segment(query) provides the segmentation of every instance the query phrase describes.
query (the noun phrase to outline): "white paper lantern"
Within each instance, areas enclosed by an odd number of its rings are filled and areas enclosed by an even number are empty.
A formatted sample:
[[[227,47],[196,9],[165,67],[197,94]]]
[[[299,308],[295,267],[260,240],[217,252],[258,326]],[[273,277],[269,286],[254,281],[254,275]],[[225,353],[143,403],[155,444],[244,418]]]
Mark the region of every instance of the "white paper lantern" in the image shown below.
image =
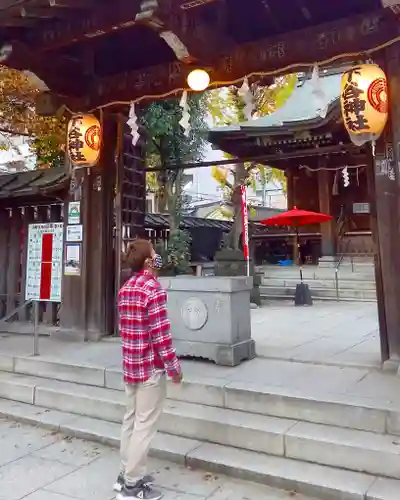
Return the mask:
[[[95,166],[99,160],[101,151],[102,135],[101,125],[98,119],[93,115],[83,113],[74,115],[69,121],[67,131],[67,151],[72,165],[82,167],[88,167]]]
[[[357,145],[361,145],[369,141],[375,141],[382,133],[385,127],[388,117],[388,104],[387,81],[386,75],[380,67],[374,64],[365,64],[356,66],[343,74],[341,86],[341,107],[344,124],[349,134],[352,141]]]
[[[210,76],[205,70],[201,69],[197,69],[190,72],[187,78],[188,85],[192,90],[197,91],[201,91],[205,90],[208,86],[210,82]]]

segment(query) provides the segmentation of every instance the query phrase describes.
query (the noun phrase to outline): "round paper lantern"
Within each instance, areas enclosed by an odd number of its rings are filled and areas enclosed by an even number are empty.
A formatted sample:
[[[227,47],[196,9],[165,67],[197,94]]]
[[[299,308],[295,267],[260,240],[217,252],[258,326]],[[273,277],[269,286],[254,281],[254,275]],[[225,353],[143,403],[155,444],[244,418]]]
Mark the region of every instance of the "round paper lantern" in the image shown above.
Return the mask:
[[[343,74],[341,84],[341,108],[344,124],[349,134],[352,141],[357,145],[361,145],[368,141],[374,141],[381,135],[385,127],[388,116],[388,103],[387,80],[386,75],[380,67],[374,64],[363,64],[354,67]]]
[[[86,114],[76,114],[69,120],[67,131],[67,149],[70,160],[73,165],[77,167],[91,167],[98,163],[100,157],[102,138],[102,133],[100,121],[94,115]]]
[[[205,90],[208,86],[210,82],[210,76],[205,70],[201,69],[197,69],[190,72],[187,78],[188,85],[192,90],[197,91],[201,91]]]

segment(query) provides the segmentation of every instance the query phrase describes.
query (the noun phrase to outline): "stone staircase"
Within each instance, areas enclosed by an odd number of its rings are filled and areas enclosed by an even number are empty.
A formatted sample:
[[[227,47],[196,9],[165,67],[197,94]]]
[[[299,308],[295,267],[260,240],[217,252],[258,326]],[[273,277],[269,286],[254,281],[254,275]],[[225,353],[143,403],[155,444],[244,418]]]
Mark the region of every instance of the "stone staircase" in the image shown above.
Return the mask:
[[[374,302],[377,300],[374,270],[370,265],[359,265],[357,269],[352,268],[350,264],[343,263],[339,269],[337,275],[337,282],[335,268],[330,267],[305,266],[303,269],[303,281],[309,285],[312,297],[316,300],[324,300],[357,301]],[[293,299],[294,297],[296,286],[300,281],[300,276],[299,269],[294,267],[265,266],[260,270],[263,274],[261,280],[260,291],[261,297],[265,299]]]
[[[345,395],[309,397],[284,387],[269,387],[247,382],[232,382],[222,379],[188,380],[182,386],[170,385],[168,402],[162,419],[160,431],[153,444],[152,455],[215,473],[221,473],[326,500],[398,500],[400,493],[400,409],[391,404],[379,405],[364,398],[350,398]],[[124,394],[122,390],[121,375],[118,370],[81,366],[35,358],[2,357],[0,377],[0,416],[62,432],[68,435],[97,441],[115,446],[119,444],[120,424],[124,409]]]

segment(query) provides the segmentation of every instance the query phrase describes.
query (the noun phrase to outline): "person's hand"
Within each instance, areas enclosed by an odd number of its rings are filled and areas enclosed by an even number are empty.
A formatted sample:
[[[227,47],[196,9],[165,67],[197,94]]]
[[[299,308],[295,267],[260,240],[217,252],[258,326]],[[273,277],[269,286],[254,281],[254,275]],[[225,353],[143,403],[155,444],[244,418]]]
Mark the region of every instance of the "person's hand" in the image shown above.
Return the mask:
[[[183,376],[182,372],[179,373],[172,376],[172,382],[175,384],[180,384],[182,382]]]

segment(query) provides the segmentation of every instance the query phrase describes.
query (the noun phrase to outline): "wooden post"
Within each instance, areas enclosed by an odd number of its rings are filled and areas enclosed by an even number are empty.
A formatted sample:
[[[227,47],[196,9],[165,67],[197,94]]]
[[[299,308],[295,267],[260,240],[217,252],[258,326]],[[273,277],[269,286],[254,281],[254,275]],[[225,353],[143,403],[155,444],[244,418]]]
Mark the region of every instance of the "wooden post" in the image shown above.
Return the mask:
[[[7,292],[7,276],[9,249],[9,239],[10,219],[8,211],[0,209],[0,319],[6,314]]]
[[[380,243],[379,228],[377,214],[376,192],[375,171],[375,164],[371,148],[368,156],[367,175],[368,191],[370,207],[370,224],[374,248],[374,255],[375,277],[377,295],[378,309],[378,316],[380,336],[381,354],[381,358],[383,362],[389,359],[389,349],[386,318],[385,295],[383,286],[382,261],[380,250]]]
[[[84,280],[83,276],[84,268],[81,267],[81,271],[80,275],[65,275],[66,248],[68,244],[64,243],[64,265],[62,279],[62,303],[60,311],[60,324],[63,334],[71,334],[78,333],[81,338],[86,330],[85,313],[85,301]],[[71,180],[69,191],[64,204],[64,242],[68,223],[68,211],[70,202],[81,202],[81,218],[80,222],[82,223],[82,205],[88,200],[82,200],[82,184],[84,181],[84,170],[80,169],[75,171]],[[85,225],[83,228],[83,236],[85,244]],[[69,163],[66,159],[66,163],[69,169]]]
[[[114,331],[114,269],[113,252],[114,196],[116,169],[115,157],[117,136],[117,123],[114,116],[104,112],[102,127],[104,140],[100,161],[97,166],[86,170],[81,169],[75,170],[73,183],[75,188],[70,189],[69,197],[65,204],[64,221],[65,229],[68,224],[68,201],[81,201],[81,222],[83,226],[83,242],[81,246],[81,271],[79,276],[63,276],[63,298],[60,317],[61,329],[78,332],[85,340],[95,339]]]
[[[289,164],[285,171],[286,175],[287,183],[287,192],[286,190],[287,196],[287,209],[290,210],[295,206],[295,183],[294,181],[295,167],[293,164]]]
[[[21,248],[20,244],[21,240],[21,229],[22,225],[21,212],[20,208],[13,208],[12,215],[10,221],[9,246],[9,250],[7,270],[7,308],[6,313],[9,314],[18,306],[19,286],[20,269],[21,261]]]
[[[29,244],[28,236],[29,224],[34,222],[34,207],[24,207],[23,228],[23,240],[22,249],[21,266],[22,270],[21,274],[21,302],[25,301],[26,282],[27,268],[27,264],[28,242]],[[19,311],[18,318],[21,321],[26,321],[30,319],[30,309],[25,308]]]
[[[85,252],[87,252],[85,273],[87,277],[87,328],[97,336],[112,333],[114,329],[114,266],[113,243],[114,205],[116,170],[117,126],[117,118],[105,112],[103,118],[103,136],[105,140],[103,145],[101,158],[98,166],[90,170],[89,184],[90,194],[90,204],[88,208],[88,224],[85,230]]]
[[[400,273],[400,239],[399,235],[400,219],[399,214],[400,174],[399,170],[400,154],[400,46],[398,43],[386,49],[386,68],[389,87],[390,121],[383,137],[378,142],[375,149],[374,170],[377,224],[375,240],[378,244],[379,257],[377,261],[379,266],[376,271],[378,275],[377,288],[380,325],[380,331],[383,361],[389,359],[400,362],[400,283],[398,277]]]
[[[321,169],[317,172],[318,178],[319,211],[323,213],[331,214],[331,184],[330,186],[331,176],[329,171]],[[325,223],[320,224],[321,240],[321,250],[322,256],[335,256],[335,241],[333,221]]]

